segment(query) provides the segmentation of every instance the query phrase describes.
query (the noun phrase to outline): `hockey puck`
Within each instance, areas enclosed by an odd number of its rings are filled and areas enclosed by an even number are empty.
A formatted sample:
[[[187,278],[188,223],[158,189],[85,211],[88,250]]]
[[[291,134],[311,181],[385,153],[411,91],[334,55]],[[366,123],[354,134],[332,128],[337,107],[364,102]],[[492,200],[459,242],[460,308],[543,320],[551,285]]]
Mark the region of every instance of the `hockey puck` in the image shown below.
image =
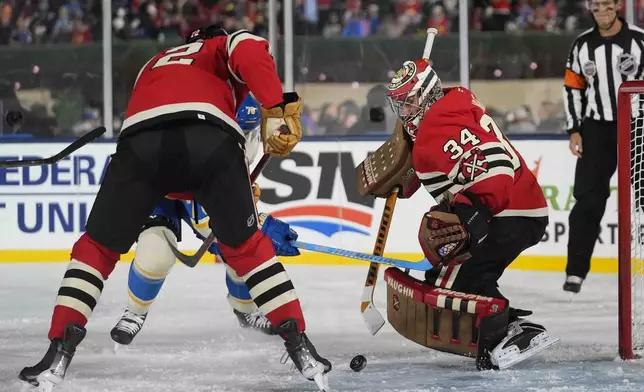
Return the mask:
[[[351,360],[350,365],[350,367],[353,371],[358,372],[362,371],[366,366],[367,362],[366,358],[362,355],[357,355]]]

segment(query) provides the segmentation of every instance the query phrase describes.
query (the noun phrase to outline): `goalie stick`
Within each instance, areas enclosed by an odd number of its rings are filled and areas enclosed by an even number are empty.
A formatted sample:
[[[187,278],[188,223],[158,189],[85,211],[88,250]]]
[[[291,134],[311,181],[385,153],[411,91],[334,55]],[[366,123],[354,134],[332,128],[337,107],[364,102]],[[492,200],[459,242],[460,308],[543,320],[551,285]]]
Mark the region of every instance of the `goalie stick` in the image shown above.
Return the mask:
[[[195,267],[207,251],[214,241],[215,237],[213,233],[210,234],[194,255],[187,255],[179,251],[171,242],[165,233],[164,234],[165,238],[172,252],[179,261],[185,265],[191,268]],[[250,180],[251,184],[255,182],[259,175],[266,165],[270,157],[270,154],[264,154],[253,170],[250,176]]]
[[[101,136],[106,132],[106,128],[101,126],[85,134],[73,142],[57,154],[47,158],[0,161],[0,168],[26,167],[47,165],[54,164],[58,162],[84,146]]]
[[[427,271],[433,268],[432,264],[425,258],[418,261],[411,261],[386,257],[382,256],[354,251],[315,244],[298,241],[292,241],[290,244],[298,248],[316,252],[328,254],[377,263],[376,265],[383,264],[394,266],[399,268],[412,269],[418,271]]]
[[[380,330],[385,323],[385,319],[375,306],[373,302],[373,298],[374,294],[380,266],[378,262],[372,261],[369,266],[367,277],[365,282],[362,296],[361,311],[362,317],[370,333],[374,335]],[[378,232],[375,243],[373,253],[374,257],[383,255],[393,214],[399,191],[397,187],[387,198],[385,204],[382,214]]]
[[[371,261],[365,283],[361,300],[361,311],[362,317],[371,335],[375,335],[382,327],[385,323],[385,319],[375,306],[373,300],[380,264]],[[374,250],[373,254],[381,256],[385,245],[390,223],[397,198],[398,192],[397,188],[387,198],[383,212]],[[434,27],[427,30],[427,38],[422,57],[428,63],[435,38],[438,32]]]

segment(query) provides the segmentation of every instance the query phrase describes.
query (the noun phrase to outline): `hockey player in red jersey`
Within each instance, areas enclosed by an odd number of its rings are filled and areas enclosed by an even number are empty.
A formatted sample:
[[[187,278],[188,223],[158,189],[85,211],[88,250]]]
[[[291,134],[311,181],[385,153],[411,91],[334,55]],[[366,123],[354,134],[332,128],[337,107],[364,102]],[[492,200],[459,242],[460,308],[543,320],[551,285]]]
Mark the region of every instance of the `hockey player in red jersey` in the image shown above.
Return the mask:
[[[222,256],[248,287],[253,300],[284,340],[287,352],[297,368],[308,380],[315,380],[322,390],[326,383],[326,373],[331,370],[331,363],[320,356],[304,333],[305,324],[298,296],[282,264],[277,260],[271,240],[260,230],[244,152],[245,136],[235,119],[235,111],[250,91],[261,105],[261,132],[265,152],[277,156],[287,156],[301,138],[300,114],[302,102],[296,93],[283,93],[267,41],[244,30],[229,34],[216,26],[194,30],[183,45],[163,51],[148,61],[139,72],[128,106],[117,146],[88,219],[85,232],[73,246],[71,260],[58,291],[49,332],[50,346],[43,359],[33,367],[24,368],[18,377],[34,386],[46,389],[62,382],[77,346],[85,336],[85,326],[100,297],[104,285],[120,256],[128,251],[137,238],[143,224],[157,203],[168,193],[191,192],[210,217],[209,225],[218,240]]]
[[[420,246],[435,267],[424,276],[427,284],[457,292],[475,294],[504,300],[499,303],[508,309],[507,321],[496,335],[481,336],[480,344],[487,345],[477,362],[479,368],[503,368],[526,358],[554,343],[543,326],[531,323],[519,317],[533,313],[510,308],[507,300],[499,291],[497,282],[507,267],[526,249],[538,243],[543,236],[548,222],[548,206],[539,185],[521,156],[506,138],[492,118],[470,90],[460,87],[443,89],[438,75],[425,60],[406,61],[388,86],[388,99],[403,125],[412,145],[413,164],[417,174],[425,188],[438,203],[424,215],[419,233]],[[442,242],[438,239],[438,233],[456,236]]]

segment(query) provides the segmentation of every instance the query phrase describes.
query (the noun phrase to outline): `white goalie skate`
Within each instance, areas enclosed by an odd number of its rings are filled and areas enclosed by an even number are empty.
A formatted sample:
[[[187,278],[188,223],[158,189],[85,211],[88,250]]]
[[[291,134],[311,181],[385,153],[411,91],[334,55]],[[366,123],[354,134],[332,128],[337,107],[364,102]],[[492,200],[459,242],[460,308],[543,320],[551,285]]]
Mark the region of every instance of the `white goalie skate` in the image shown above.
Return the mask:
[[[489,355],[492,364],[502,370],[517,364],[541,352],[561,340],[550,337],[544,326],[532,323],[524,319],[520,319],[509,324],[507,335],[492,351]]]

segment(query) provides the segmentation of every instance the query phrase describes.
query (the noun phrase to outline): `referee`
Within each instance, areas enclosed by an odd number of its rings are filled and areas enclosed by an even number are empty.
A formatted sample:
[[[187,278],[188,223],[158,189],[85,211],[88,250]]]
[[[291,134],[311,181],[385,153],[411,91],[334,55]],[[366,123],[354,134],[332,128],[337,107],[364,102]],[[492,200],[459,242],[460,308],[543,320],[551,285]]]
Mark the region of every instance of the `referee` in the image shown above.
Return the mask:
[[[591,257],[600,232],[600,225],[610,193],[609,182],[617,167],[617,104],[618,88],[623,81],[642,79],[644,60],[644,30],[628,23],[617,15],[620,4],[619,0],[588,0],[587,5],[593,16],[595,27],[579,35],[573,43],[566,65],[564,87],[564,101],[567,120],[567,132],[570,138],[569,149],[577,158],[573,194],[576,200],[569,217],[568,257],[566,271],[566,280],[563,286],[564,291],[578,293],[590,269]]]

